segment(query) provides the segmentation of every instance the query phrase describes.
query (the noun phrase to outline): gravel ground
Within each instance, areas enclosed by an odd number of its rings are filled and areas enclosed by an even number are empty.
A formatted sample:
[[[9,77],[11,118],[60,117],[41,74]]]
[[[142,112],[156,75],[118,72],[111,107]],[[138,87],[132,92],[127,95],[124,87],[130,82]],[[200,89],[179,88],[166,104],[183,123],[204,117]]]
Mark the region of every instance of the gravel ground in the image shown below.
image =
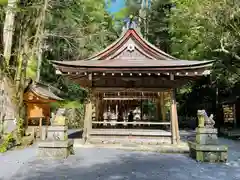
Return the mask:
[[[4,154],[0,154],[0,179],[3,180],[55,180],[132,180],[211,180],[240,180],[240,141],[236,141],[224,139],[220,139],[220,143],[229,145],[229,162],[225,164],[216,164],[198,163],[191,159],[185,155],[168,154],[164,154],[145,152],[132,152],[112,149],[90,148],[76,148],[75,150],[76,154],[65,160],[52,161],[46,160],[45,161],[36,159],[36,148],[33,147],[21,150],[10,151]]]

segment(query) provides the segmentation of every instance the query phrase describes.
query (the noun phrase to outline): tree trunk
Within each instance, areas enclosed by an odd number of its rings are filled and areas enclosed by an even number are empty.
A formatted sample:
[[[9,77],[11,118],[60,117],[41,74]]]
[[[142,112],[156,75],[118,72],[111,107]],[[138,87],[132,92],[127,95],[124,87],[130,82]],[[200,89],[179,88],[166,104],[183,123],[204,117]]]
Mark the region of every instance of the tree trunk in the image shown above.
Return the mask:
[[[147,9],[149,9],[149,2],[151,5],[151,1],[147,0],[142,0],[141,3],[141,7],[139,11],[139,19],[140,25],[142,22],[144,32],[143,35],[144,33],[144,38],[147,39],[148,31],[148,13]]]
[[[7,67],[9,65],[9,61],[11,56],[12,45],[12,41],[14,32],[14,23],[16,11],[15,12],[16,6],[18,1],[16,0],[8,0],[8,2],[5,19],[4,25],[3,36],[4,52],[4,56]]]
[[[3,33],[3,49],[4,47],[3,54],[3,59],[0,65],[0,90],[1,94],[5,94],[4,91],[6,89],[5,84],[7,76],[5,73],[8,72],[9,61],[10,61],[12,49],[12,41],[14,32],[14,28],[15,10],[17,4],[17,0],[8,0],[8,3],[5,18]],[[0,113],[0,120],[3,121],[3,117],[7,114],[1,108]],[[5,103],[2,97],[0,100],[0,102],[1,106],[5,107]]]
[[[46,17],[46,12],[48,5],[48,1],[50,0],[44,0],[44,5],[40,15],[40,19],[38,25],[37,31],[36,34],[38,41],[38,49],[36,53],[37,55],[37,61],[38,59],[37,68],[36,81],[40,81],[41,66],[42,62],[42,53],[44,38],[44,25]]]

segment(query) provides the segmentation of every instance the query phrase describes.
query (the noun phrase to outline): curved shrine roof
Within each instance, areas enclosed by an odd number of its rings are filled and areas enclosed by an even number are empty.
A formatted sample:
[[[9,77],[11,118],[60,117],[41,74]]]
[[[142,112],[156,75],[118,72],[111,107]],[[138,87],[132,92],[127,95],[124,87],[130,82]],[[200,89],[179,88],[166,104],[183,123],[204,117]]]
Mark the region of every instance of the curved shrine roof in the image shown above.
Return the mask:
[[[59,70],[66,71],[66,67],[75,68],[85,68],[89,69],[94,68],[111,68],[115,69],[124,68],[152,68],[150,69],[158,68],[162,69],[166,68],[169,70],[177,68],[178,70],[185,69],[190,69],[207,68],[212,66],[213,61],[199,61],[181,60],[174,57],[164,52],[144,39],[138,31],[134,29],[128,29],[122,36],[109,46],[102,51],[91,57],[83,60],[71,61],[53,61],[53,63]]]

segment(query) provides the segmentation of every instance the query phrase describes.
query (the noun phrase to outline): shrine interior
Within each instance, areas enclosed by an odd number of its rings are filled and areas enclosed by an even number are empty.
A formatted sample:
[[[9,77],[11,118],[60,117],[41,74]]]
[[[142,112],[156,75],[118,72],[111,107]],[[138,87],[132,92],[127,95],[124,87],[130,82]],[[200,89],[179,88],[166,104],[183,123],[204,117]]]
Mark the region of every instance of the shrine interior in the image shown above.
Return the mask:
[[[150,92],[138,91],[130,89],[131,90],[119,92],[98,92],[94,94],[95,98],[95,106],[96,110],[92,117],[92,128],[108,128],[141,129],[157,129],[170,130],[170,94],[168,91],[156,92]]]

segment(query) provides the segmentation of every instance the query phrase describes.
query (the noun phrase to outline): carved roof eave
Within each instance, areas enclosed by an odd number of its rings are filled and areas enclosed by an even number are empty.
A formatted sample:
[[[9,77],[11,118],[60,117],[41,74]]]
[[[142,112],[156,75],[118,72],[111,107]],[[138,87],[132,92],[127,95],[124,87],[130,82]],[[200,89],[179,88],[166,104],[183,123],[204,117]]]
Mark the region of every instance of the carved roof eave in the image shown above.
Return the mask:
[[[57,70],[61,71],[61,73],[69,73],[80,72],[78,73],[85,72],[112,72],[110,71],[119,72],[125,72],[123,71],[130,72],[135,72],[133,71],[140,72],[145,72],[143,71],[150,72],[170,72],[185,71],[183,72],[192,71],[201,71],[209,69],[211,69],[212,65],[212,61],[204,62],[203,64],[200,60],[199,63],[199,64],[192,65],[172,66],[143,66],[139,67],[133,66],[129,67],[111,66],[78,66],[69,64],[55,63],[54,66]]]

